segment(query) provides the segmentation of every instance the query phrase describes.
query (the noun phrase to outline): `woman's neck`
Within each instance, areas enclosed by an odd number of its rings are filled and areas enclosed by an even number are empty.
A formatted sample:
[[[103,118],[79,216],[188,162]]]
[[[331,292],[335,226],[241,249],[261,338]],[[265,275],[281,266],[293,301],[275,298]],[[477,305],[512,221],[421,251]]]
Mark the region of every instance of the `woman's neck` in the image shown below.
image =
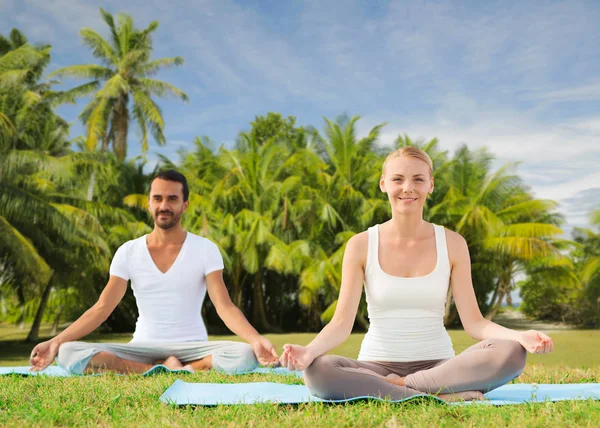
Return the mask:
[[[425,233],[425,229],[428,224],[422,217],[421,213],[403,215],[394,213],[391,220],[388,223],[388,231],[396,237],[401,238],[416,238]]]

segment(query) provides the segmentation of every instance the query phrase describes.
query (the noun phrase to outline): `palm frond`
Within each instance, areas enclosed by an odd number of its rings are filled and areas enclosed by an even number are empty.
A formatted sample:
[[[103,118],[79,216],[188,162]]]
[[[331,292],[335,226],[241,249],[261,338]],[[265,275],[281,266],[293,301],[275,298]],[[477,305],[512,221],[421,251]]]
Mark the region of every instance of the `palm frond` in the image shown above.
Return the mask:
[[[92,49],[92,53],[95,57],[101,59],[106,64],[111,64],[115,65],[118,64],[118,58],[117,54],[113,49],[108,41],[106,40],[94,30],[87,28],[82,28],[80,31],[81,36],[85,45]]]
[[[19,276],[28,278],[41,284],[45,283],[50,278],[51,270],[47,263],[40,255],[34,245],[23,235],[15,228],[11,224],[7,219],[0,215],[0,235],[4,238],[0,240],[0,253],[8,255],[9,262],[18,273]]]
[[[180,66],[184,64],[184,59],[179,56],[168,58],[163,58],[151,61],[139,67],[137,70],[141,75],[146,76],[152,76],[162,69],[168,68],[176,66]]]
[[[143,210],[147,209],[148,205],[148,195],[144,194],[130,194],[123,199],[123,203],[127,206],[134,208],[137,208]]]
[[[179,98],[186,102],[189,100],[188,96],[178,88],[166,82],[154,79],[144,78],[140,78],[139,81],[144,92],[157,95],[157,96],[162,97],[167,95],[171,95]]]
[[[108,80],[116,73],[112,70],[104,66],[92,64],[87,64],[85,65],[75,65],[61,68],[49,74],[49,77],[57,76],[62,77],[70,77],[83,78],[95,80]]]

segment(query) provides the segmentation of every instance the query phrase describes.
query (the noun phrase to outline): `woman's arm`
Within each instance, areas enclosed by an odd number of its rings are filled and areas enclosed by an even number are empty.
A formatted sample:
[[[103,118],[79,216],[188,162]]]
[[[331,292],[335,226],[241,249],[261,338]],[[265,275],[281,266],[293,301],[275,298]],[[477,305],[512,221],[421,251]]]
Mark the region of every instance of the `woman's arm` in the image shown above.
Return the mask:
[[[335,312],[333,318],[321,331],[309,345],[305,347],[288,344],[284,345],[284,352],[281,358],[281,364],[292,370],[303,370],[316,358],[335,348],[344,342],[350,334],[354,323],[361,296],[364,279],[364,270],[366,261],[368,235],[366,231],[350,238],[345,249],[342,267],[342,275],[340,292]]]
[[[450,284],[455,302],[463,327],[468,335],[477,340],[494,339],[505,339],[518,341],[529,351],[533,353],[544,353],[553,351],[552,340],[543,333],[532,330],[525,332],[521,332],[506,328],[484,318],[481,313],[477,303],[472,282],[470,256],[466,242],[462,236],[454,232],[446,231],[451,270]]]

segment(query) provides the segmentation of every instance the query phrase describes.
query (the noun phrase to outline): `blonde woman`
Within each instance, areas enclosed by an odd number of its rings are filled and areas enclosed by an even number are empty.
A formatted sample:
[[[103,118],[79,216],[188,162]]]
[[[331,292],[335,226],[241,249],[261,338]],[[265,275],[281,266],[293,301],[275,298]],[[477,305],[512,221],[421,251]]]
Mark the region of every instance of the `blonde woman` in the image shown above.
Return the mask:
[[[427,153],[413,147],[405,147],[391,153],[384,162],[380,185],[381,190],[387,194],[392,213],[392,219],[354,236],[348,241],[343,261],[341,290],[333,319],[307,347],[287,344],[280,359],[282,365],[292,370],[304,370],[304,380],[313,394],[326,399],[340,399],[361,396],[379,396],[396,400],[423,393],[436,394],[446,401],[482,399],[483,393],[499,387],[520,375],[525,366],[526,352],[547,353],[553,350],[552,340],[546,334],[533,330],[521,332],[506,328],[483,318],[477,303],[472,284],[469,252],[463,236],[423,220],[423,209],[426,197],[434,191],[433,164]],[[364,284],[367,301],[370,323],[357,360],[325,354],[345,341],[351,332]],[[468,335],[480,341],[456,356],[450,339],[443,324],[444,309],[449,285],[452,291],[462,324]]]

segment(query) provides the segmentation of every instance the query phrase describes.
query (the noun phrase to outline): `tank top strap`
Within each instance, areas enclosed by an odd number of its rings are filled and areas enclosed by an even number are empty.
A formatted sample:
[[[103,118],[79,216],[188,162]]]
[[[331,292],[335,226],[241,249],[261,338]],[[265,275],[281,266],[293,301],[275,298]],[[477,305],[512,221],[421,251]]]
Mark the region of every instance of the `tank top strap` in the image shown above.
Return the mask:
[[[378,240],[379,242],[378,229],[379,225],[374,225],[368,229],[368,240],[367,257],[365,269],[365,272],[371,270],[373,266],[378,260]]]
[[[444,266],[448,267],[450,266],[446,239],[445,228],[444,226],[434,224],[435,237],[436,241],[437,263],[438,267]]]

